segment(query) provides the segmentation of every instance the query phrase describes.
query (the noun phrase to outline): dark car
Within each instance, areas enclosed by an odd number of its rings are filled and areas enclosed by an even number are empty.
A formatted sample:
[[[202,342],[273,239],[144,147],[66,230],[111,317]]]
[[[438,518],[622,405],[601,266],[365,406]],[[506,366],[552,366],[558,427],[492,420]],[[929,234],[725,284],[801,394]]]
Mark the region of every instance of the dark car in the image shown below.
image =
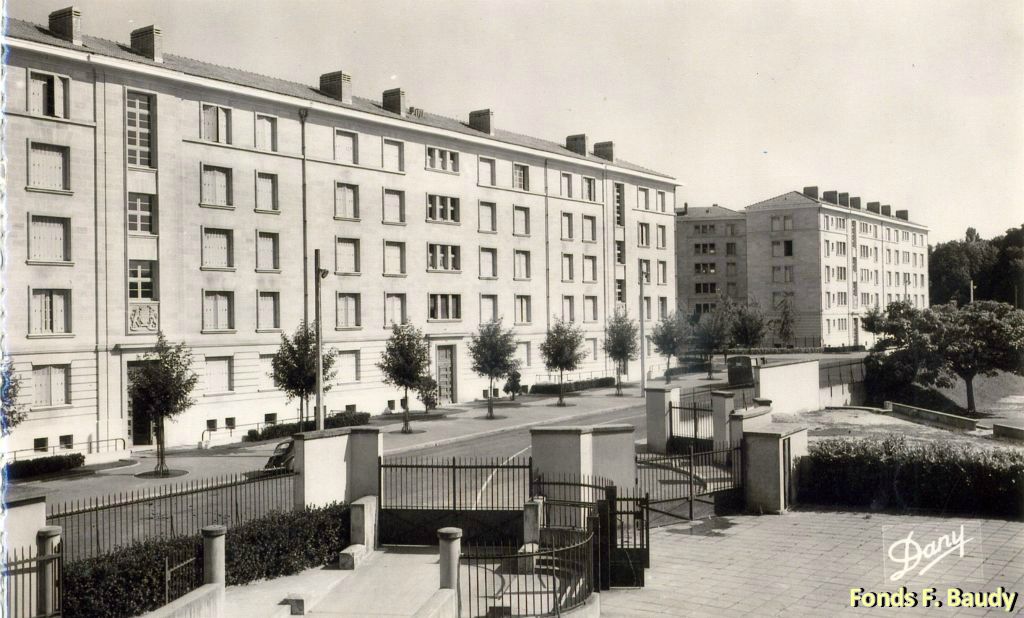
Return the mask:
[[[289,471],[294,471],[294,442],[291,438],[279,443],[265,465],[265,469],[272,469],[283,468]]]

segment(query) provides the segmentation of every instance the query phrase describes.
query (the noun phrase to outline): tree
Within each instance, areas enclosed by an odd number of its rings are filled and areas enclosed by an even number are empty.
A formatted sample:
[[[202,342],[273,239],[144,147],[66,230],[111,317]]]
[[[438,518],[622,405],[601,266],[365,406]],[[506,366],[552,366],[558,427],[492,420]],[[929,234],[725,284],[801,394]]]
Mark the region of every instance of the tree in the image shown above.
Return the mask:
[[[400,324],[393,324],[392,333],[388,340],[380,361],[377,365],[384,375],[384,383],[404,390],[403,409],[403,433],[411,433],[409,413],[408,392],[410,388],[417,390],[422,390],[425,379],[429,377],[429,363],[430,349],[429,344],[421,331],[408,322]],[[436,393],[436,383],[433,389]]]
[[[515,401],[515,397],[522,389],[520,381],[521,381],[521,374],[516,368],[509,373],[506,381],[503,387],[503,392],[510,395],[512,401]]]
[[[559,397],[557,405],[564,406],[564,371],[574,371],[587,354],[583,347],[584,335],[581,329],[569,322],[556,318],[554,326],[549,330],[545,339],[540,346],[542,356],[549,371],[559,371]]]
[[[276,388],[285,393],[288,402],[297,397],[300,403],[300,428],[309,410],[309,398],[316,394],[316,357],[317,351],[315,322],[311,325],[301,322],[290,339],[286,334],[281,334],[281,344],[272,359],[272,371],[270,375]],[[336,375],[335,363],[339,352],[333,349],[324,351],[322,363],[323,385],[324,393],[331,389],[330,383]]]
[[[617,308],[612,318],[607,324],[603,348],[608,357],[615,362],[616,374],[616,395],[622,396],[621,376],[627,362],[637,359],[639,351],[638,336],[638,327],[635,321],[629,319],[624,310]]]
[[[416,383],[414,390],[420,400],[424,405],[425,413],[435,409],[438,403],[438,382],[431,376],[425,373]]]
[[[0,432],[4,436],[8,436],[13,428],[26,419],[27,413],[23,405],[19,404],[18,400],[21,384],[20,378],[14,370],[12,363],[9,359],[4,359],[0,365],[0,373],[2,373],[2,390],[0,390],[0,397],[2,397],[2,416],[0,416]]]
[[[736,307],[732,324],[732,337],[736,344],[749,350],[759,346],[763,340],[767,329],[767,322],[764,314],[757,302],[752,300],[746,304]]]
[[[708,358],[708,378],[713,378],[713,356],[715,352],[727,349],[731,339],[731,320],[728,312],[723,310],[716,310],[702,314],[693,331],[694,345],[700,353]]]
[[[165,460],[164,420],[176,417],[196,403],[191,396],[199,377],[192,371],[192,357],[189,349],[183,342],[171,347],[162,332],[158,332],[158,339],[153,351],[143,356],[143,362],[129,367],[129,379],[130,383],[128,395],[132,403],[133,410],[141,416],[156,421],[156,431],[158,463],[154,471],[159,476],[170,475]]]
[[[866,373],[865,383],[868,393],[880,403],[888,393],[895,393],[914,382],[944,386],[952,384],[941,373],[943,360],[935,340],[939,325],[934,312],[915,308],[909,301],[896,301],[888,305],[885,310],[872,308],[866,313],[862,322],[864,330],[877,336],[875,343],[865,361]]]
[[[676,312],[661,319],[652,330],[651,340],[657,352],[666,357],[665,383],[669,383],[671,379],[669,371],[672,357],[680,354],[689,336],[689,327],[688,320],[681,313]]]
[[[789,346],[794,339],[794,331],[793,333],[795,319],[792,306],[792,295],[787,293],[779,307],[780,314],[776,326],[776,333],[783,346]]]
[[[519,364],[515,357],[516,349],[515,335],[512,329],[503,330],[501,318],[480,325],[478,332],[473,334],[469,343],[469,351],[473,362],[472,370],[479,375],[488,378],[487,419],[493,419],[493,397],[494,381],[504,377],[517,368]]]
[[[955,302],[961,305],[968,303],[971,296],[970,287],[973,283],[976,287],[976,298],[991,298],[993,269],[999,256],[999,249],[992,242],[978,238],[976,232],[973,236],[968,229],[968,240],[939,243],[930,251],[929,264],[929,293],[932,304],[943,304]]]

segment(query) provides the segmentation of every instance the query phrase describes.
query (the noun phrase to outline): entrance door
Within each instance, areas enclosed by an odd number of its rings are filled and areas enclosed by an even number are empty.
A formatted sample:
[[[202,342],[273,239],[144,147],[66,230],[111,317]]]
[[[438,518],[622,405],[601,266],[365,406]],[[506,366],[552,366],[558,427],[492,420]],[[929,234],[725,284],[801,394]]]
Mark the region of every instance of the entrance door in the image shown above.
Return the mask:
[[[439,394],[439,404],[456,403],[455,376],[455,346],[437,346],[437,378]]]
[[[128,416],[129,432],[133,445],[149,445],[153,444],[153,426],[152,419],[142,412],[136,414],[132,399],[129,394],[128,399]],[[127,385],[130,386],[131,382],[131,376],[134,369],[142,365],[142,361],[127,362],[128,372],[128,380]],[[130,388],[126,389],[130,394]]]

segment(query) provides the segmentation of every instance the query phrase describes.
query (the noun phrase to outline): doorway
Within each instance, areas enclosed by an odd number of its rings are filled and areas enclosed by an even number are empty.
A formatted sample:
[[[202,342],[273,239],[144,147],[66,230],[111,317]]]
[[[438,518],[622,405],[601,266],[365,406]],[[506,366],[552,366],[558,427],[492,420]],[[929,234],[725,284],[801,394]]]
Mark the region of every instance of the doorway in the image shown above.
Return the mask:
[[[152,419],[145,413],[141,411],[136,412],[136,407],[133,403],[132,397],[128,394],[127,398],[128,426],[128,432],[133,445],[152,445],[154,442],[154,424]],[[129,361],[127,365],[126,394],[130,392],[131,378],[134,370],[142,365],[144,361]]]
[[[438,397],[439,405],[443,405],[456,402],[455,363],[455,345],[437,346],[437,369]]]

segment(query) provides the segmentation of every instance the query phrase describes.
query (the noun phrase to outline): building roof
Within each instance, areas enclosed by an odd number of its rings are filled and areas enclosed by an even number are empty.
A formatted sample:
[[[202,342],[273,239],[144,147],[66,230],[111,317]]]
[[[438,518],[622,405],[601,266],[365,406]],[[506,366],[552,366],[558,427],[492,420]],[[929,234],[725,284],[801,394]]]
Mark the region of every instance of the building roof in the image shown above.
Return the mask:
[[[685,215],[681,209],[676,211],[677,216],[689,219],[710,219],[733,218],[741,219],[745,216],[743,212],[719,206],[716,204],[709,207],[687,207]]]
[[[809,196],[799,191],[794,190],[781,195],[757,202],[746,207],[747,210],[757,210],[782,207],[813,206],[823,206],[848,210],[854,213],[876,217],[880,219],[892,221],[927,229],[924,225],[913,221],[870,211],[865,208],[859,209],[830,202]]]
[[[263,90],[277,94],[296,97],[326,105],[355,110],[433,128],[446,130],[500,142],[600,164],[612,164],[621,169],[658,176],[670,181],[675,180],[673,176],[616,158],[613,163],[592,154],[580,155],[556,142],[496,129],[490,136],[471,128],[464,121],[426,112],[419,116],[403,116],[383,109],[379,102],[361,97],[352,97],[352,104],[347,104],[327,95],[308,85],[196,60],[187,57],[164,53],[162,62],[156,62],[135,52],[127,45],[83,34],[81,47],[54,35],[45,27],[22,20],[7,17],[5,36],[18,39],[86,52],[167,69],[185,74]]]

